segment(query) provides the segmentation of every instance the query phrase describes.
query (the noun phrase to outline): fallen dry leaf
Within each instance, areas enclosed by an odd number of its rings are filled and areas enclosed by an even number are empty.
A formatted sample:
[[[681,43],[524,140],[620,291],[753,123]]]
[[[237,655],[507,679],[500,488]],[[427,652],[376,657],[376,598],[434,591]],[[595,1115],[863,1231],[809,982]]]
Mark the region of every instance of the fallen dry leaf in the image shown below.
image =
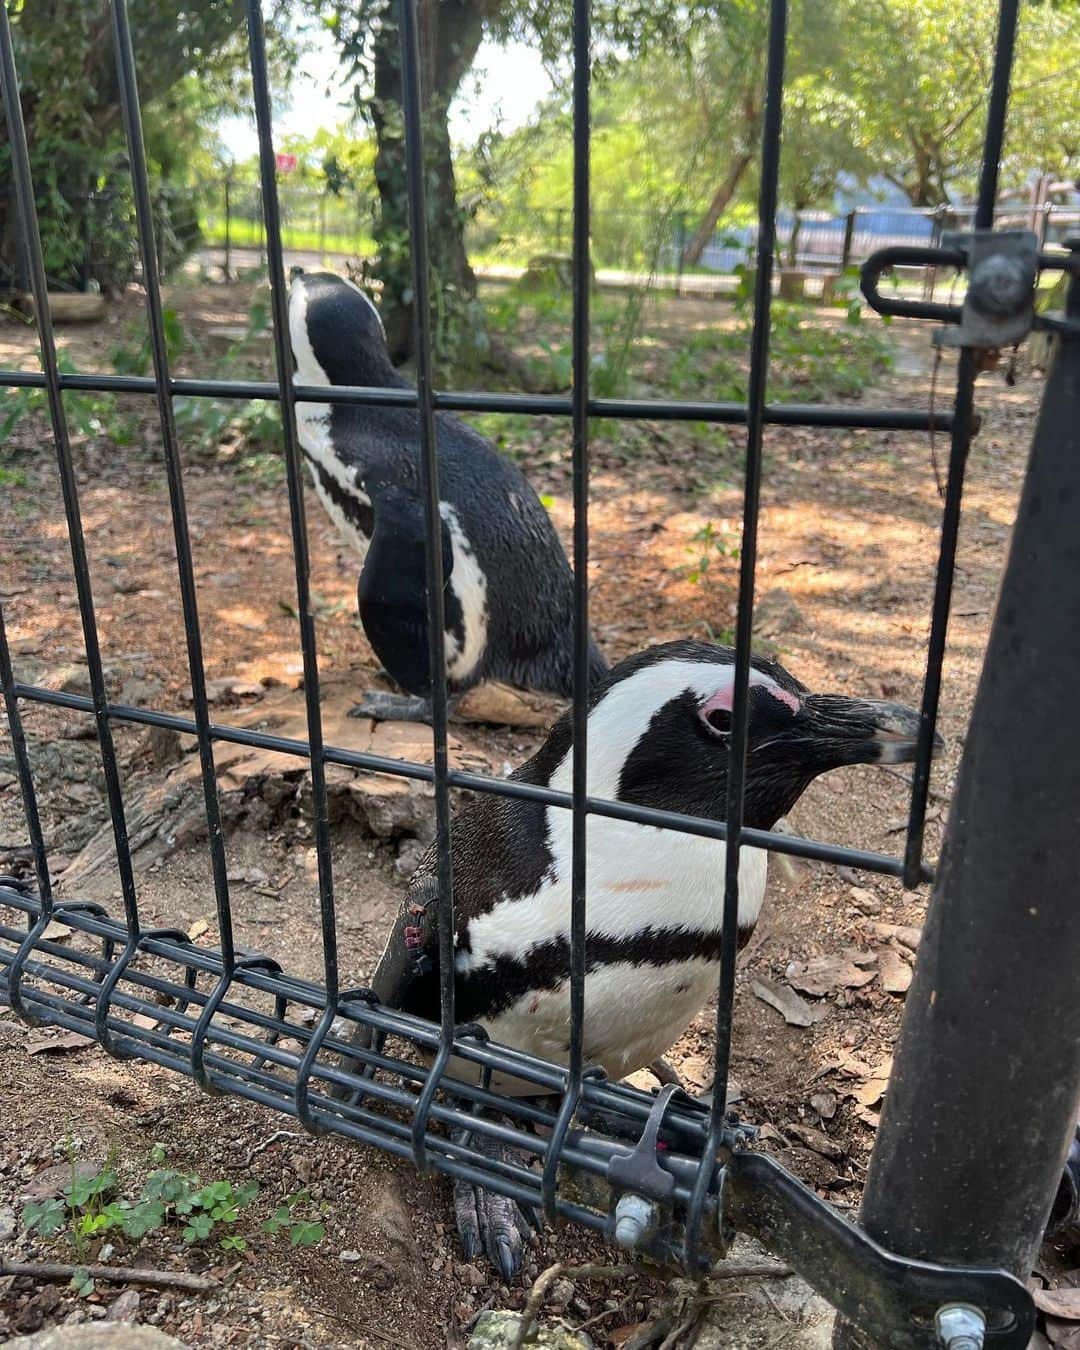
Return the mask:
[[[883,949],[880,954],[880,964],[882,984],[887,993],[905,995],[911,984],[913,976],[912,968],[892,949]]]
[[[836,956],[813,957],[806,962],[791,962],[786,969],[785,978],[794,988],[817,998],[840,988],[860,988],[874,979],[875,970],[861,970],[848,958]]]
[[[96,1175],[104,1164],[104,1157],[98,1159],[81,1159],[73,1163],[65,1161],[50,1166],[37,1173],[26,1182],[17,1197],[20,1204],[40,1201],[51,1197],[60,1195],[64,1188],[72,1183],[73,1177],[79,1179],[87,1179]]]
[[[762,977],[756,977],[751,982],[751,990],[757,997],[782,1014],[787,1024],[807,1028],[824,1015],[824,1009],[814,1009],[790,988],[776,984]]]
[[[192,923],[188,931],[188,936],[189,940],[194,941],[207,932],[210,926],[208,922],[204,919],[198,919]]]
[[[881,1101],[888,1087],[888,1077],[873,1077],[854,1090],[853,1094],[857,1102],[864,1107],[872,1107]]]
[[[73,1031],[66,1031],[56,1035],[30,1035],[25,1042],[27,1053],[31,1055],[54,1052],[62,1052],[83,1048],[94,1043],[92,1038]]]
[[[1060,1288],[1056,1289],[1035,1289],[1032,1294],[1036,1307],[1042,1312],[1054,1317],[1070,1321],[1080,1321],[1080,1288]]]
[[[1045,1322],[1049,1344],[1056,1350],[1080,1350],[1080,1325],[1075,1321],[1046,1316]],[[1029,1343],[1029,1349],[1033,1343]]]
[[[57,920],[52,920],[47,926],[42,934],[42,938],[46,940],[59,941],[70,936],[73,931],[71,927]]]

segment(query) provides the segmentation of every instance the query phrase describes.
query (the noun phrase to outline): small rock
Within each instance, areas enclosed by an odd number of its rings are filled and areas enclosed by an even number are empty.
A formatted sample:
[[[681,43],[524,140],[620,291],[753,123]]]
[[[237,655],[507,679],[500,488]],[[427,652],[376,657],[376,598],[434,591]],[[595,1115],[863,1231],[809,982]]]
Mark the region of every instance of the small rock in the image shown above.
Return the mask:
[[[29,1336],[21,1337],[5,1342],[1,1350],[187,1350],[185,1343],[150,1327],[113,1324],[106,1326],[71,1325],[76,1320],[74,1313],[69,1315],[64,1325]]]
[[[810,1105],[823,1120],[830,1120],[835,1116],[837,1108],[837,1099],[836,1094],[830,1091],[819,1091],[810,1096]]]
[[[140,1304],[140,1294],[134,1289],[126,1289],[111,1303],[106,1312],[106,1320],[112,1322],[133,1323],[136,1319]]]
[[[468,1350],[510,1350],[516,1339],[520,1322],[519,1314],[505,1310],[486,1312],[480,1317],[468,1342]],[[594,1350],[595,1343],[586,1333],[562,1328],[541,1327],[528,1343],[533,1347],[539,1347],[543,1350]]]
[[[883,904],[874,893],[862,887],[854,886],[848,891],[855,906],[860,912],[870,915],[880,913]]]
[[[338,1258],[342,1263],[349,1264],[359,1263],[366,1259],[364,1253],[356,1250],[346,1249],[339,1252]]]
[[[845,1151],[840,1144],[822,1131],[802,1124],[792,1123],[784,1126],[785,1132],[798,1140],[814,1152],[837,1162],[845,1157]]]
[[[0,1245],[6,1242],[15,1234],[16,1224],[14,1208],[8,1204],[2,1204],[0,1208]]]
[[[456,1274],[461,1283],[468,1288],[477,1289],[482,1288],[486,1282],[485,1276],[478,1266],[471,1263],[463,1263],[456,1267]]]
[[[553,1285],[548,1298],[549,1305],[554,1309],[560,1309],[565,1308],[573,1297],[575,1291],[573,1283],[566,1279],[559,1279]]]

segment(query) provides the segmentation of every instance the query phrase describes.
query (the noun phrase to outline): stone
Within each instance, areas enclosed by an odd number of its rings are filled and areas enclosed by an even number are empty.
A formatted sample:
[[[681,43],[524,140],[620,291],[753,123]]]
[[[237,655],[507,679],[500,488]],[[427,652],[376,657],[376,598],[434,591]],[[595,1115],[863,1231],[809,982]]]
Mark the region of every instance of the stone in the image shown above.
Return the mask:
[[[521,1315],[505,1310],[487,1311],[480,1317],[468,1342],[468,1350],[510,1350],[516,1340]],[[572,1331],[561,1327],[551,1328],[542,1326],[528,1341],[529,1347],[538,1347],[542,1350],[594,1350],[595,1343],[586,1333]]]
[[[69,1324],[6,1341],[0,1345],[0,1350],[188,1350],[186,1344],[153,1328],[116,1323],[100,1326],[73,1326]]]
[[[133,1288],[127,1288],[110,1304],[106,1312],[106,1322],[132,1324],[137,1316],[141,1300],[139,1292]]]

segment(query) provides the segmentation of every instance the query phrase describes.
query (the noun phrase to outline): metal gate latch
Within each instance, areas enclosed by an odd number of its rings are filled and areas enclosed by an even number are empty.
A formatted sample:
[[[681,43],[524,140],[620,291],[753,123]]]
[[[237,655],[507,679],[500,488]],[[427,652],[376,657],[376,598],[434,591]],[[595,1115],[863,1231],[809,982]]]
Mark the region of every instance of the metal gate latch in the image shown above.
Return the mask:
[[[997,349],[1016,345],[1031,331],[1034,321],[1034,300],[1038,266],[1038,240],[1033,232],[1024,230],[1002,231],[981,229],[968,232],[944,231],[941,238],[942,250],[964,254],[969,286],[963,302],[959,327],[938,328],[932,337],[935,344],[943,346]]]
[[[614,1156],[608,1164],[607,1177],[612,1187],[622,1191],[614,1212],[614,1236],[619,1245],[629,1249],[639,1248],[647,1243],[660,1226],[662,1205],[669,1204],[675,1187],[675,1177],[660,1166],[657,1157],[660,1129],[668,1106],[675,1095],[684,1091],[678,1084],[668,1084],[661,1089],[651,1110],[639,1140],[631,1153]]]

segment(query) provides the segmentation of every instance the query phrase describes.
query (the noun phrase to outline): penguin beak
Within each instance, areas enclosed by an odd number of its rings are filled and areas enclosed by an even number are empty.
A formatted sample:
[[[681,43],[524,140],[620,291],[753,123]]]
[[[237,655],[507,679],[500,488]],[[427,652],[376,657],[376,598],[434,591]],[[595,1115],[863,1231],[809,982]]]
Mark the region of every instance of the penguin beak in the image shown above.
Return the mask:
[[[802,736],[811,735],[815,750],[815,759],[824,759],[831,766],[860,763],[896,764],[914,760],[920,727],[920,713],[897,703],[856,699],[838,695],[809,695],[804,698],[798,720],[803,724],[800,729]],[[941,735],[935,731],[932,753],[936,755],[943,750],[945,743]]]

